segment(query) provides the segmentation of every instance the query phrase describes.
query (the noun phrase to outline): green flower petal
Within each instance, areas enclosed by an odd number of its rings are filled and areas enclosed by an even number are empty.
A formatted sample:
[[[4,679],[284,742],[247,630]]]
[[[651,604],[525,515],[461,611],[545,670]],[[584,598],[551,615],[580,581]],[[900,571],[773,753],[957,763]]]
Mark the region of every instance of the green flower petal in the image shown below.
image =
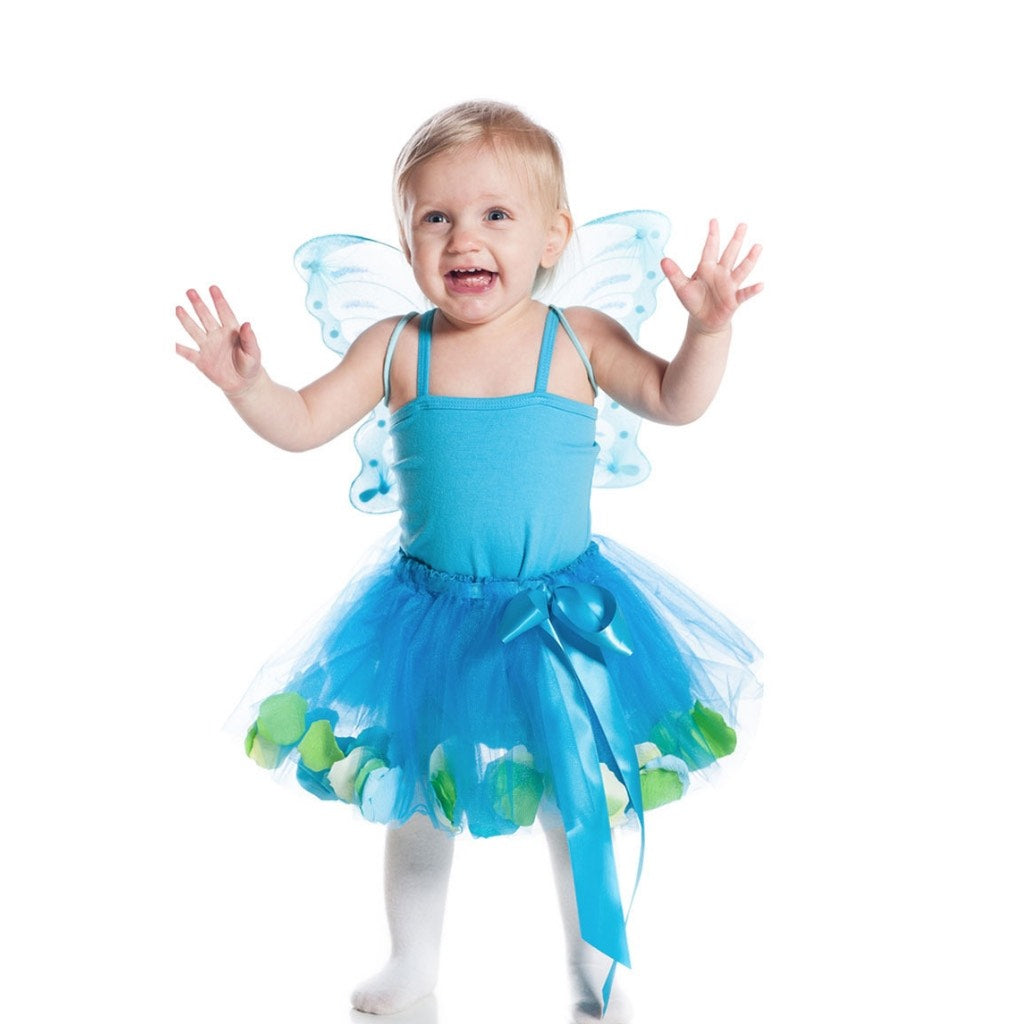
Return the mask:
[[[485,779],[491,787],[494,809],[502,817],[521,827],[530,826],[534,821],[544,789],[544,778],[528,763],[508,757],[491,763],[485,773]]]
[[[735,750],[737,743],[736,731],[728,725],[721,714],[697,702],[691,712],[691,716],[709,751],[716,759],[730,754]]]
[[[305,720],[308,704],[304,698],[294,693],[283,693],[270,696],[262,702],[256,724],[260,736],[273,743],[285,746],[298,742],[305,732]]]
[[[335,738],[330,721],[322,718],[311,724],[298,746],[298,752],[303,764],[313,772],[326,771],[344,756]]]
[[[455,818],[456,790],[454,778],[447,766],[447,760],[443,744],[438,744],[431,753],[429,764],[429,781],[441,815],[445,819],[445,823],[454,828]]]
[[[677,772],[664,769],[654,769],[641,772],[640,776],[642,803],[644,810],[650,810],[680,799],[684,792],[684,785]]]
[[[251,759],[263,768],[270,769],[276,768],[280,762],[282,753],[281,747],[257,733],[253,737],[251,744],[248,744],[248,753]]]
[[[676,712],[661,721],[652,731],[652,739],[666,756],[676,756],[683,760],[690,770],[699,770],[707,767],[717,759],[733,752],[736,746],[736,734],[720,714],[697,701],[689,713]]]
[[[251,756],[254,740],[257,734],[257,726],[255,721],[247,733],[244,742],[245,752],[247,756]]]
[[[441,769],[431,776],[430,782],[441,811],[449,825],[454,825],[455,815],[456,792],[454,779],[451,773],[446,769]]]

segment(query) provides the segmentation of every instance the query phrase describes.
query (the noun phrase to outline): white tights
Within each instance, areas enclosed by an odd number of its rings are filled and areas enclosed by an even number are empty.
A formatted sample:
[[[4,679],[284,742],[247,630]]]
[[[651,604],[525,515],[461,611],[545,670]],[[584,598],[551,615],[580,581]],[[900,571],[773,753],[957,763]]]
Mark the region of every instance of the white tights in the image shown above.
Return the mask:
[[[454,845],[451,837],[436,829],[425,815],[417,814],[401,827],[388,830],[385,845],[384,888],[386,914],[391,938],[391,956],[381,971],[361,984],[352,994],[352,1007],[365,1013],[388,1014],[403,1010],[433,991],[437,981],[440,941]]]
[[[432,992],[437,982],[440,941],[454,846],[451,837],[434,828],[425,815],[416,815],[402,827],[388,830],[385,848],[385,907],[391,938],[391,956],[382,970],[359,986],[352,994],[352,1006],[365,1013],[385,1014],[398,1013]],[[581,940],[571,868],[565,834],[560,826],[544,823],[565,937],[574,1024],[589,1024],[602,1019],[607,1024],[625,1024],[632,1018],[631,1008],[617,979],[606,1015],[601,1019],[601,990],[610,965],[609,959]]]

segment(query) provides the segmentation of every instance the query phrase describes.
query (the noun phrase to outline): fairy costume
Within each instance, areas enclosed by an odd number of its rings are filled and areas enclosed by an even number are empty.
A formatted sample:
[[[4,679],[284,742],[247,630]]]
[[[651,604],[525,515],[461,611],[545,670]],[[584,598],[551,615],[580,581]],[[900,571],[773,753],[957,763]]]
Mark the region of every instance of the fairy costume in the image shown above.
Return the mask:
[[[533,391],[495,399],[436,396],[429,388],[433,310],[419,316],[416,396],[387,419],[381,410],[362,427],[364,469],[353,495],[366,503],[399,493],[400,549],[347,588],[301,653],[278,671],[263,674],[243,703],[247,753],[262,766],[279,770],[319,798],[353,803],[371,821],[399,824],[422,812],[440,829],[494,837],[531,824],[544,804],[561,817],[567,834],[583,938],[619,962],[628,963],[624,923],[610,841],[610,827],[682,796],[694,774],[705,772],[734,749],[741,700],[757,691],[748,667],[757,651],[738,629],[664,573],[613,543],[590,535],[590,492],[599,454],[597,408],[547,391],[547,380],[555,337],[564,330],[598,392],[585,352],[558,308],[548,309]],[[391,355],[410,313],[395,326],[384,363],[385,411],[389,397]],[[384,427],[393,451],[385,458],[381,438]]]

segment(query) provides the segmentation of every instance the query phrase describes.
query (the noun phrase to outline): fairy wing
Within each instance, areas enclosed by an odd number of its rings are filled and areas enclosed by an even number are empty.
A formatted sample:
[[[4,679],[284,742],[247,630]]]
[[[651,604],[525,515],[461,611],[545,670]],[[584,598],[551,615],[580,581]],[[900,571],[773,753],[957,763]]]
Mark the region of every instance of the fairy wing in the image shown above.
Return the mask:
[[[312,239],[301,246],[295,254],[295,265],[307,284],[306,308],[320,323],[324,344],[343,357],[351,344],[364,330],[383,319],[426,309],[427,303],[415,282],[410,266],[401,251],[384,243],[354,235],[329,235]],[[383,399],[355,432],[354,444],[361,461],[361,469],[350,488],[350,500],[357,509],[373,513],[391,512],[398,508],[390,435],[390,413]]]
[[[324,344],[343,356],[353,341],[369,327],[383,319],[413,310],[420,312],[426,309],[427,304],[415,281],[409,263],[401,251],[384,243],[358,236],[338,234],[315,238],[303,244],[295,253],[295,266],[307,283],[306,309],[321,323]]]
[[[559,307],[578,305],[590,306],[616,319],[636,340],[641,324],[653,313],[656,303],[655,293],[664,276],[659,266],[670,231],[670,221],[659,212],[640,210],[613,214],[588,222],[577,229],[548,284],[536,298]],[[593,485],[603,487],[621,487],[640,483],[650,472],[650,464],[635,441],[642,419],[599,391],[596,401],[598,457]]]

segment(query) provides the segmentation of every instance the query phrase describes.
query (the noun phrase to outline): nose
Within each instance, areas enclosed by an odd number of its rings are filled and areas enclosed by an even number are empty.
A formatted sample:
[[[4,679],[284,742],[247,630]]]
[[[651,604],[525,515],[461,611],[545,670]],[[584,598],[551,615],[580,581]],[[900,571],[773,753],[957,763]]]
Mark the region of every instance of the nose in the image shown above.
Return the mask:
[[[447,248],[450,254],[456,255],[478,251],[480,247],[479,237],[474,225],[459,221],[453,224],[449,234]]]

